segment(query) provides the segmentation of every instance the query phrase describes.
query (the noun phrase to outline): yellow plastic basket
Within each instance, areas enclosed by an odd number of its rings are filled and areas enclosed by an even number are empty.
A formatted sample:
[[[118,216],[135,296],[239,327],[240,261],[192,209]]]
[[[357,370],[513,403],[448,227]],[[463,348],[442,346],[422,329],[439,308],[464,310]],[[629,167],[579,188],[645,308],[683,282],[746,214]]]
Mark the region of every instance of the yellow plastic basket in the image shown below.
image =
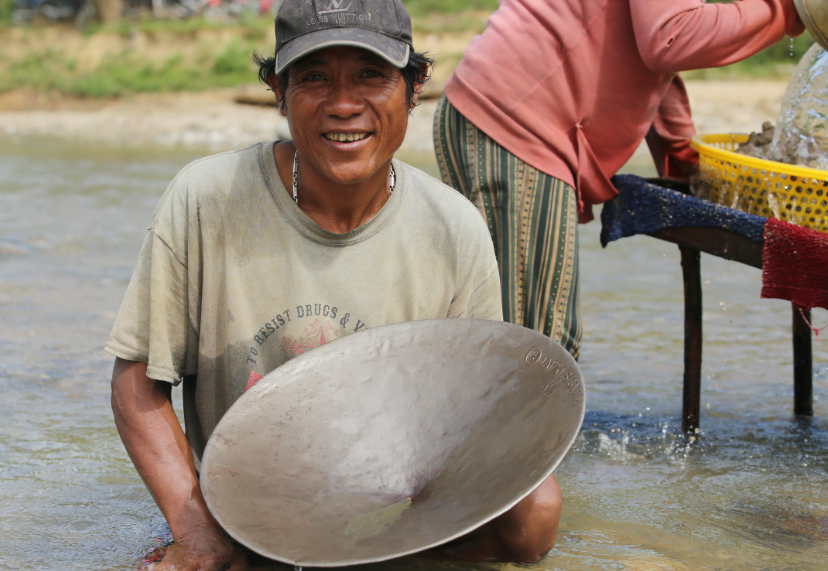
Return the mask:
[[[700,153],[699,182],[693,186],[698,196],[717,203],[759,216],[772,217],[805,227],[828,233],[828,171],[792,165],[751,157],[734,152],[739,144],[748,140],[748,135],[738,134],[711,134],[694,136],[690,146]]]

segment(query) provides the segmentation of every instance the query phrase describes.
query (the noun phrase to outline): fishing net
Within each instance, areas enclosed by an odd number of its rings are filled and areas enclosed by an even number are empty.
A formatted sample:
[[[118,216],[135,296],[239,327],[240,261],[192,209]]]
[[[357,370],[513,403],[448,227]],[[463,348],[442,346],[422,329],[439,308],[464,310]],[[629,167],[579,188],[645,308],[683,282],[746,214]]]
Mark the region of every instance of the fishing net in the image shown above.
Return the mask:
[[[762,298],[775,298],[789,300],[795,307],[806,310],[816,307],[828,309],[828,235],[774,219],[768,219],[764,232]]]
[[[788,300],[796,307],[807,310],[817,307],[828,309],[828,234],[804,228],[782,221],[746,213],[652,184],[642,178],[631,175],[617,175],[611,180],[620,194],[604,204],[601,214],[601,243],[604,247],[612,241],[639,234],[650,234],[666,228],[701,227],[726,229],[757,242],[763,242],[763,287],[761,297]]]

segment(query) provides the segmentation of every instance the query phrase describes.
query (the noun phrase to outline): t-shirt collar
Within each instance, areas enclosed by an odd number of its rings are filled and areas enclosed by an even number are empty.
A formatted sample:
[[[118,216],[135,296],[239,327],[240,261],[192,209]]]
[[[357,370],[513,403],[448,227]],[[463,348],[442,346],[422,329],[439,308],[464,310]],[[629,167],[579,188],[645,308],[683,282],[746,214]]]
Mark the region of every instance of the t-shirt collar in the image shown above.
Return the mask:
[[[396,179],[395,189],[378,214],[361,226],[343,234],[336,234],[323,229],[304,213],[290,197],[283,184],[276,165],[273,149],[276,142],[260,143],[259,154],[259,161],[270,192],[280,212],[293,228],[310,240],[325,245],[345,247],[366,240],[381,231],[393,218],[399,209],[405,196],[407,185],[407,173],[402,164],[394,158],[393,163]]]

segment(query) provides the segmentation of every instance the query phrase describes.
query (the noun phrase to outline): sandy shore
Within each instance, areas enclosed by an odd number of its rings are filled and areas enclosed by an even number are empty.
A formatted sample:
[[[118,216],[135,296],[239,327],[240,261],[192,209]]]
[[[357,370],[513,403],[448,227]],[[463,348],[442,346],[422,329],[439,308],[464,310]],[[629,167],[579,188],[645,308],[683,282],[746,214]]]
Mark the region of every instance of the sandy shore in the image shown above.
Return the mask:
[[[239,95],[238,89],[222,89],[199,93],[145,94],[105,101],[52,98],[23,91],[0,94],[0,134],[47,135],[74,140],[94,140],[117,144],[196,146],[209,146],[217,149],[232,148],[271,138],[289,138],[289,131],[286,122],[273,107],[241,104],[234,101]],[[775,121],[786,86],[785,81],[771,80],[747,81],[689,81],[687,85],[698,133],[748,132],[759,129],[763,120]],[[403,151],[432,151],[431,126],[436,100],[430,99],[416,109],[403,147]],[[646,155],[643,148],[637,154]]]

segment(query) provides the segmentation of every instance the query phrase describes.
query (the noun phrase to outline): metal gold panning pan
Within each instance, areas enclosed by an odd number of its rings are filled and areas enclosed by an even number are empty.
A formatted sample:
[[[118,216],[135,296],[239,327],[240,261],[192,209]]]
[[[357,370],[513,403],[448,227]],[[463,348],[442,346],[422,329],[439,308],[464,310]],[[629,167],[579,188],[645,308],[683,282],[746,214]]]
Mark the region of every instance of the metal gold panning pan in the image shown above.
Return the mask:
[[[473,319],[449,319],[410,322],[383,326],[340,339],[303,354],[268,374],[232,405],[207,442],[201,466],[201,486],[211,512],[233,538],[261,555],[294,565],[328,567],[381,561],[421,551],[461,536],[508,510],[540,484],[559,464],[577,436],[585,411],[583,378],[573,358],[559,344],[532,330],[501,322]]]
[[[803,23],[817,43],[824,49],[828,50],[828,0],[794,0],[794,4],[798,14]]]

